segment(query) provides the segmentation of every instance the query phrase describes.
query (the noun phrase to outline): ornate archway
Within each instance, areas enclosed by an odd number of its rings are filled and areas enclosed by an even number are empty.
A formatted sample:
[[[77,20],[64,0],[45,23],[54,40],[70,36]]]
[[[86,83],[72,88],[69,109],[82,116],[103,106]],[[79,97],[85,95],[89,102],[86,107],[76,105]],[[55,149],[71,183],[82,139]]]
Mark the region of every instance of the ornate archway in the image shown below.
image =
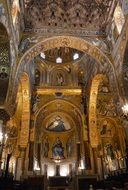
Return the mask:
[[[77,147],[76,149],[76,144],[77,142],[81,142],[81,148],[83,148],[82,139],[82,131],[83,133],[82,127],[83,123],[80,109],[77,106],[70,102],[66,100],[60,99],[55,99],[46,103],[40,108],[36,114],[35,118],[34,131],[35,136],[34,143],[35,146],[34,155],[35,158],[41,167],[41,162],[43,165],[44,160],[48,162],[49,163],[55,163],[56,159],[54,159],[52,146],[53,147],[54,146],[54,142],[56,142],[56,139],[59,138],[63,146],[63,151],[64,159],[59,159],[65,163],[71,161],[71,157],[73,162],[75,162],[77,154],[76,153]],[[48,144],[48,148],[46,151],[46,138]],[[39,155],[38,151],[39,153],[40,151],[40,157]],[[72,146],[72,150],[70,149]]]
[[[18,65],[16,75],[16,79],[14,82],[14,87],[13,92],[16,91],[17,86],[18,82],[18,79],[22,73],[25,69],[25,65],[31,62],[31,60],[42,52],[53,48],[66,47],[74,48],[81,51],[86,53],[92,57],[101,64],[101,67],[103,67],[105,72],[107,72],[103,74],[109,75],[108,74],[112,76],[113,81],[115,84],[117,92],[118,94],[118,86],[117,86],[115,73],[113,65],[109,58],[104,54],[102,50],[95,46],[91,43],[83,39],[77,37],[67,36],[56,36],[58,37],[54,37],[43,40],[40,42],[30,47],[31,48],[27,50],[21,58]],[[93,111],[90,107],[92,114],[95,112],[96,112],[96,108],[94,106]],[[90,126],[92,126],[91,121],[92,123],[92,119],[90,119]],[[98,86],[100,82],[98,82],[97,85],[96,89],[98,89]],[[95,100],[96,102],[96,98],[95,96]],[[98,80],[100,81],[99,78]],[[92,89],[94,88],[93,86]],[[14,95],[13,97],[15,97]],[[92,134],[91,136],[93,136]],[[96,121],[96,118],[95,119]]]
[[[31,60],[42,52],[53,48],[66,47],[74,48],[81,51],[86,53],[92,57],[101,64],[103,68],[107,68],[107,71],[109,71],[113,77],[114,82],[116,78],[115,76],[114,69],[113,65],[111,61],[111,57],[110,56],[110,60],[107,55],[105,55],[101,49],[93,45],[93,43],[91,43],[83,39],[77,37],[67,36],[56,36],[58,37],[54,37],[46,39],[42,39],[42,41],[32,46],[32,44],[31,43],[30,47],[24,54],[21,58],[18,64],[16,75],[16,80],[14,86],[14,87],[17,85],[18,81],[18,79],[23,71],[26,64],[30,63]],[[117,83],[116,86],[117,88]]]
[[[45,118],[46,117],[51,114],[55,112],[62,113],[60,112],[64,112],[64,113],[69,115],[72,119],[73,120],[80,125],[79,126],[79,127],[74,130],[76,130],[78,135],[77,140],[80,141],[82,133],[82,125],[83,123],[82,118],[82,114],[79,108],[70,102],[65,100],[60,99],[56,99],[47,103],[39,109],[39,110],[36,114],[35,118],[35,122],[34,127],[35,125],[35,130],[37,130],[37,128],[38,126],[38,133],[37,135],[37,131],[35,133],[35,138],[38,138],[39,142],[40,141],[38,137],[38,134],[42,133],[41,132],[41,126],[40,124]],[[80,126],[80,130],[79,128]]]

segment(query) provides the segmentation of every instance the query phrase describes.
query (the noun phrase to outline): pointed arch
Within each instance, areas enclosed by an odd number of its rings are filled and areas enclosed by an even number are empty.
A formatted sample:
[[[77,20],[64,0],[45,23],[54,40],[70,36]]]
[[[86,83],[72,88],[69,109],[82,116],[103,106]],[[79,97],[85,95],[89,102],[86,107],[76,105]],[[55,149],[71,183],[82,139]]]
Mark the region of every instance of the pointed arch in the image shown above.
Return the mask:
[[[74,48],[80,51],[84,52],[92,57],[100,64],[104,71],[104,74],[109,75],[115,87],[115,89],[119,95],[118,88],[118,86],[116,78],[115,72],[112,61],[111,57],[109,57],[99,48],[92,43],[84,39],[76,37],[70,36],[55,36],[57,37],[53,37],[45,39],[39,40],[41,41],[35,44],[36,45],[31,44],[30,48],[26,51],[19,61],[15,77],[15,80],[13,86],[13,96],[15,100],[15,92],[17,91],[17,87],[18,81],[22,72],[26,71],[27,72],[25,65],[30,63],[33,58],[40,54],[40,52],[42,52],[46,51],[50,49],[62,47],[67,47]]]

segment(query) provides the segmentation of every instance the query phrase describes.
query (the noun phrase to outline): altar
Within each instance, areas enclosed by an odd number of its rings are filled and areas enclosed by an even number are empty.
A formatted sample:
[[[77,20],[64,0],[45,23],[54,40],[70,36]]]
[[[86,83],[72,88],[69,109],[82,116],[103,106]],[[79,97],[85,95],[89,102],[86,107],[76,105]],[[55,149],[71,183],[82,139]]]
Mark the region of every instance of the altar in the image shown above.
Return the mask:
[[[66,190],[73,189],[73,187],[71,182],[70,177],[55,176],[53,177],[49,177],[48,182],[48,189],[55,190]]]

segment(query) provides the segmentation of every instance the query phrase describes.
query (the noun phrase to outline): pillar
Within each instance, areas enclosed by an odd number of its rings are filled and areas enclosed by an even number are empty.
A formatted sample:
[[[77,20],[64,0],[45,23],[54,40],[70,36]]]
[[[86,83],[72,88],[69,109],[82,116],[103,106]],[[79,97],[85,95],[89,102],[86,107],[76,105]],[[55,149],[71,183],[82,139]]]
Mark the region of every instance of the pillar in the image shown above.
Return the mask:
[[[100,158],[101,160],[102,172],[102,179],[104,179],[104,167],[103,156],[101,154]]]
[[[77,157],[76,170],[78,174],[78,172],[79,167],[81,156],[81,146],[80,142],[77,142]]]
[[[33,154],[34,148],[34,142],[30,141],[29,144],[29,160],[28,169],[29,171],[33,171],[34,163],[34,158]]]
[[[86,141],[84,141],[85,155],[85,163],[86,161],[85,165],[85,169],[90,170],[91,169],[91,165],[90,154],[90,150],[89,143]]]
[[[98,172],[97,159],[97,148],[92,148],[93,157],[94,165],[94,173],[97,173]]]
[[[6,169],[5,170],[5,177],[9,177],[8,176],[9,163],[11,156],[11,154],[7,154]]]
[[[20,151],[20,155],[17,159],[16,170],[16,180],[21,180],[21,178],[24,178],[25,166],[25,162],[26,148],[21,148]]]

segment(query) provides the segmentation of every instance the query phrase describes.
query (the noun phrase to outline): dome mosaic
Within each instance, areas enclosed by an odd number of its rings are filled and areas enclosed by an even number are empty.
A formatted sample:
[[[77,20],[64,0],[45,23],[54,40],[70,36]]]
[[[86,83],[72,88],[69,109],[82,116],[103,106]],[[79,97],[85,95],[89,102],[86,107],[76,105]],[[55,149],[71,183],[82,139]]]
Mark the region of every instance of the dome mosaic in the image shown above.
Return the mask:
[[[40,56],[42,59],[48,62],[55,63],[67,63],[77,61],[84,55],[84,53],[75,49],[67,47],[60,47],[59,49],[57,48],[51,49],[41,53]]]

